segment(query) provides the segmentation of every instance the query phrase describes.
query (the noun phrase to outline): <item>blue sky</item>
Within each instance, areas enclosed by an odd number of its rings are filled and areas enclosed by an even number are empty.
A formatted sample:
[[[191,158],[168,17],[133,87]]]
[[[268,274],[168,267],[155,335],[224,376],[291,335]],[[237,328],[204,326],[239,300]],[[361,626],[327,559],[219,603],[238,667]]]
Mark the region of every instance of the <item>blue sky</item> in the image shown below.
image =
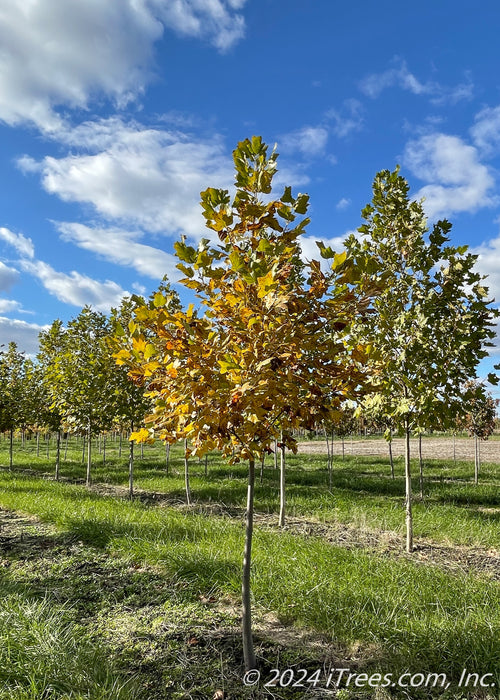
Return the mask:
[[[66,322],[87,302],[106,312],[126,292],[150,293],[165,273],[177,279],[172,245],[182,233],[195,240],[204,234],[198,193],[208,186],[232,186],[232,150],[239,140],[257,133],[279,149],[279,183],[310,194],[312,223],[304,243],[305,254],[316,255],[315,239],[330,241],[338,248],[346,234],[360,226],[360,210],[371,198],[371,183],[376,172],[400,164],[415,196],[424,196],[430,222],[443,216],[453,221],[452,240],[479,253],[479,269],[488,276],[491,293],[500,301],[500,81],[498,46],[500,9],[494,0],[479,4],[463,0],[422,0],[418,5],[385,0],[344,3],[327,0],[61,0],[2,0],[0,11],[0,142],[3,159],[0,174],[0,344],[14,339],[27,352],[35,352],[38,332],[57,317]]]

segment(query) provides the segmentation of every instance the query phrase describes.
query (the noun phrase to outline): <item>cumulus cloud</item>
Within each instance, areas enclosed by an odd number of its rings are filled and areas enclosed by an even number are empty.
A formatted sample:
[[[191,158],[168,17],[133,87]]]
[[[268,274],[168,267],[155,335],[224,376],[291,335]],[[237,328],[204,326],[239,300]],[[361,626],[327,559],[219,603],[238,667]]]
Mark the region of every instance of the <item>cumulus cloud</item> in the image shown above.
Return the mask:
[[[476,146],[487,155],[491,155],[499,152],[500,148],[500,106],[493,108],[485,108],[478,113],[475,118],[475,124],[470,130],[472,138]]]
[[[232,182],[232,163],[226,154],[221,140],[216,138],[207,141],[191,138],[180,132],[149,129],[137,124],[125,124],[117,119],[87,124],[73,136],[75,144],[80,139],[80,153],[61,158],[46,157],[39,163],[27,158],[19,160],[20,167],[27,172],[40,171],[43,187],[63,200],[89,204],[106,219],[125,222],[151,231],[175,234],[180,231],[197,237],[204,231],[204,222],[199,205],[199,192],[209,186],[229,186]]]
[[[114,263],[136,269],[140,273],[154,279],[162,279],[166,273],[171,281],[181,277],[175,266],[178,261],[175,257],[160,249],[140,243],[135,239],[141,234],[115,229],[91,228],[87,226],[75,223],[56,223],[57,227],[61,234],[61,239],[75,244],[81,248],[88,250]]]
[[[10,342],[15,342],[19,350],[31,355],[37,354],[39,348],[38,337],[40,332],[48,330],[49,325],[40,325],[33,323],[28,323],[24,321],[16,319],[11,319],[4,317],[0,317],[0,344],[6,345]]]
[[[15,234],[8,229],[0,226],[0,239],[16,249],[21,255],[32,259],[34,255],[34,246],[32,240],[20,234]]]
[[[150,76],[154,43],[162,37],[165,27],[179,34],[206,40],[221,50],[226,50],[244,35],[244,19],[237,11],[243,7],[243,0],[122,0],[116,2],[61,0],[1,0],[0,16],[0,119],[12,126],[29,121],[48,133],[62,129],[64,121],[56,111],[59,106],[86,108],[91,98],[100,94],[112,98],[119,104],[126,103],[141,93]]]
[[[305,126],[297,130],[283,136],[280,142],[286,150],[292,152],[297,151],[306,156],[316,156],[320,155],[324,152],[328,139],[328,130],[322,126]]]
[[[100,311],[108,312],[112,306],[119,306],[121,299],[128,293],[116,283],[110,280],[103,282],[98,281],[74,271],[67,274],[56,270],[48,264],[42,261],[33,261],[23,260],[21,263],[22,269],[40,280],[46,290],[62,302],[79,307],[90,305]]]
[[[0,291],[7,291],[18,281],[19,277],[19,273],[16,269],[9,267],[0,261]]]
[[[6,299],[0,298],[0,313],[13,313],[11,312],[30,313],[22,309],[22,305],[17,301],[10,299]]]
[[[375,99],[387,88],[398,87],[415,95],[427,95],[434,104],[448,103],[455,104],[462,100],[472,99],[474,86],[468,75],[465,76],[465,81],[453,87],[444,86],[435,81],[422,82],[409,70],[405,61],[395,57],[393,62],[394,67],[380,73],[374,73],[367,76],[362,80],[359,86],[361,91],[369,97]]]
[[[440,133],[425,135],[408,143],[404,155],[404,162],[419,179],[428,182],[417,194],[417,198],[425,197],[424,208],[429,217],[443,217],[462,212],[473,212],[482,207],[492,206],[496,201],[492,192],[495,184],[494,178],[487,166],[481,163],[476,148],[467,144],[460,138]]]
[[[494,298],[497,304],[500,304],[500,235],[497,237],[484,242],[480,245],[470,249],[470,252],[479,256],[478,258],[477,267],[480,273],[487,276],[486,285],[489,289],[489,293],[490,297]]]

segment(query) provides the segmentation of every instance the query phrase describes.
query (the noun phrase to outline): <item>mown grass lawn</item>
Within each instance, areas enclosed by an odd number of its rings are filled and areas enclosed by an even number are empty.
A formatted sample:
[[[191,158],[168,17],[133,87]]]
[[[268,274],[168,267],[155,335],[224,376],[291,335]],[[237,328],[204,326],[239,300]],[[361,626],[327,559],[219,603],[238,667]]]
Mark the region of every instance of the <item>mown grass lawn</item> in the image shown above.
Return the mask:
[[[243,534],[241,510],[245,497],[245,465],[227,467],[211,456],[205,478],[205,465],[192,461],[192,489],[199,506],[192,509],[107,495],[70,483],[57,483],[40,475],[52,466],[49,459],[34,456],[31,449],[16,452],[14,472],[0,471],[0,507],[37,516],[51,530],[37,555],[22,554],[22,543],[12,539],[0,577],[4,603],[0,618],[3,649],[12,649],[9,665],[19,671],[1,676],[5,697],[20,699],[40,697],[40,688],[52,687],[44,697],[100,697],[98,688],[107,688],[105,697],[175,698],[210,697],[224,682],[228,697],[300,697],[300,690],[243,689],[237,625]],[[465,668],[480,675],[495,673],[496,688],[500,687],[500,584],[491,576],[473,568],[453,570],[363,547],[342,548],[317,536],[257,527],[254,546],[253,591],[257,621],[271,611],[289,630],[311,630],[320,635],[333,663],[369,673],[442,672],[456,682]],[[329,491],[324,456],[302,456],[289,459],[288,482],[289,513],[314,520],[346,522],[361,529],[403,531],[402,467],[398,462],[396,480],[390,479],[385,460],[353,458],[335,464],[332,487]],[[433,540],[498,549],[499,527],[498,466],[485,464],[478,488],[470,482],[470,464],[426,463],[427,498],[415,508],[416,534]],[[169,477],[160,448],[145,448],[144,459],[137,458],[136,487],[168,494],[172,503],[183,501],[181,452],[173,449]],[[308,669],[326,661],[316,646],[292,650],[272,644],[272,629],[258,636],[258,651],[263,670],[302,662]],[[390,689],[390,695],[405,697],[497,697],[496,689],[459,690],[454,686],[444,689]],[[127,482],[125,451],[120,462],[108,445],[107,465],[101,466],[97,455],[93,479],[124,486]],[[277,474],[269,465],[257,490],[256,510],[275,513],[278,505]],[[70,449],[61,474],[72,479],[84,477],[80,453]],[[39,653],[31,635],[39,627],[39,638],[52,639],[60,661],[48,662],[49,652]],[[343,698],[389,697],[388,690],[345,688]],[[68,667],[67,677],[81,678],[80,694],[69,695],[68,684],[54,670]],[[208,506],[224,503],[228,513],[215,515]],[[1,443],[0,462],[5,464],[5,443]],[[180,680],[189,668],[188,680]]]

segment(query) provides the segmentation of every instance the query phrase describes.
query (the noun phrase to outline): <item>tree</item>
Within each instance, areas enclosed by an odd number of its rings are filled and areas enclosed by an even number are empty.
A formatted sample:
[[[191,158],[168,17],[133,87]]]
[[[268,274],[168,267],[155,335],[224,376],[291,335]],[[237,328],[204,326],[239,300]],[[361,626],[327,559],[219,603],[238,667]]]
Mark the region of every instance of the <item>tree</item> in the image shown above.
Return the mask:
[[[242,579],[243,621],[243,646],[246,669],[256,666],[251,630],[250,588],[255,464],[283,433],[287,446],[296,450],[292,430],[325,420],[346,400],[356,395],[365,381],[365,350],[359,346],[357,358],[353,356],[343,320],[336,331],[332,318],[345,315],[347,306],[353,306],[353,296],[346,284],[329,295],[329,282],[316,260],[303,267],[299,240],[309,219],[295,220],[307,213],[308,195],[293,196],[289,186],[278,200],[269,198],[278,154],[271,152],[258,136],[240,143],[233,154],[236,172],[236,193],[232,201],[228,191],[209,188],[202,195],[202,209],[208,227],[218,235],[218,246],[204,238],[196,248],[182,240],[174,246],[185,276],[182,283],[197,293],[204,315],[192,305],[185,311],[169,309],[169,300],[162,295],[155,297],[155,308],[139,304],[129,328],[129,346],[116,353],[117,362],[127,365],[131,378],[147,386],[147,393],[155,403],[152,414],[146,418],[146,427],[133,435],[136,440],[150,440],[154,434],[167,441],[190,439],[193,454],[201,456],[217,448],[231,461],[248,460],[247,508]],[[351,263],[345,265],[344,274],[353,269]],[[337,268],[345,260],[333,260]]]
[[[374,304],[376,312],[358,328],[358,337],[376,346],[378,354],[377,362],[381,370],[379,395],[375,400],[379,409],[394,421],[405,436],[405,462],[407,550],[413,551],[413,534],[410,453],[410,432],[421,424],[427,414],[435,415],[438,406],[443,419],[454,420],[456,406],[460,404],[463,383],[470,377],[476,376],[477,363],[487,354],[486,348],[494,336],[493,319],[499,314],[490,305],[482,277],[473,268],[478,257],[467,253],[467,246],[455,247],[447,245],[451,223],[439,220],[429,232],[421,201],[410,201],[408,184],[396,168],[394,172],[382,171],[374,178],[372,202],[361,212],[365,222],[359,229],[361,238],[351,235],[346,242],[347,254],[371,270],[374,278],[384,280],[385,284]]]
[[[13,440],[14,430],[24,422],[25,408],[25,356],[19,351],[15,342],[10,342],[6,351],[0,351],[0,431],[9,431],[9,468],[12,469],[13,463]]]
[[[465,407],[465,414],[459,421],[461,429],[465,429],[474,437],[475,455],[474,481],[477,486],[479,479],[480,459],[479,439],[487,440],[489,436],[493,434],[495,428],[497,408],[500,401],[494,399],[491,393],[487,392],[483,384],[476,381],[468,381],[464,387],[464,394],[466,398]]]
[[[44,352],[46,356],[46,377],[53,401],[53,407],[59,411],[62,418],[67,425],[87,436],[87,467],[86,480],[88,487],[91,482],[92,446],[92,436],[101,430],[109,428],[115,415],[115,382],[116,368],[106,341],[110,333],[109,321],[104,314],[97,312],[86,306],[76,318],[72,319],[64,330],[60,321],[55,321],[43,340]]]

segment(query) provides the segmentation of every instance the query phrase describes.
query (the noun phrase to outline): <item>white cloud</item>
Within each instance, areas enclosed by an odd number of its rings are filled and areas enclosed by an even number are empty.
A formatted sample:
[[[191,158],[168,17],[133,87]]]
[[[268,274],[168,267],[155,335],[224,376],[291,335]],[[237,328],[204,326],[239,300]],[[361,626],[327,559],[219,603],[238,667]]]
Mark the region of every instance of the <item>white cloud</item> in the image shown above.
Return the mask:
[[[489,169],[479,161],[477,149],[457,137],[439,133],[425,135],[407,144],[403,161],[418,178],[429,183],[416,194],[417,198],[425,197],[424,208],[429,217],[443,217],[462,212],[473,212],[482,207],[492,206],[496,201],[492,192],[495,182]]]
[[[68,274],[57,271],[48,264],[42,261],[34,261],[22,260],[21,265],[23,270],[39,279],[47,291],[61,301],[79,307],[90,305],[100,311],[106,312],[113,306],[119,306],[121,299],[128,293],[113,281],[100,282],[77,272],[73,271]]]
[[[0,240],[4,241],[17,250],[22,255],[32,259],[34,255],[34,246],[32,240],[20,234],[15,234],[6,228],[0,227]]]
[[[323,154],[328,141],[328,130],[322,126],[305,126],[282,137],[281,142],[282,146],[289,152],[300,152],[306,157],[310,156],[314,157]]]
[[[16,312],[27,313],[31,312],[24,311],[20,302],[13,300],[0,298],[0,313],[9,313]]]
[[[204,39],[222,50],[226,50],[244,35],[244,19],[237,11],[243,6],[243,2],[220,0],[123,0],[119,2],[96,0],[81,2],[66,0],[2,0],[0,11],[0,119],[11,125],[30,122],[47,132],[61,130],[64,122],[55,110],[61,106],[86,108],[92,96],[103,94],[122,104],[139,95],[150,76],[154,43],[161,38],[166,27],[182,35]]]
[[[470,130],[472,138],[476,146],[488,155],[493,154],[498,152],[500,148],[500,106],[493,108],[485,108],[476,115],[474,125]]]
[[[324,271],[330,270],[331,261],[328,260],[321,257],[317,241],[321,242],[327,247],[331,247],[334,252],[339,253],[344,250],[344,242],[350,232],[348,232],[344,237],[336,237],[328,239],[325,238],[319,239],[313,236],[302,236],[300,239],[300,244],[302,251],[302,257],[305,261],[316,260],[321,262],[321,266]]]
[[[166,273],[172,282],[181,276],[175,266],[178,261],[176,257],[157,248],[140,243],[135,240],[140,234],[114,229],[93,228],[75,223],[56,223],[57,227],[63,240],[71,242],[82,248],[90,251],[112,262],[136,269],[140,273],[154,279],[162,279]]]
[[[19,277],[19,272],[15,269],[9,267],[0,261],[0,291],[7,291],[18,281]]]
[[[82,150],[86,148],[97,152],[76,154],[59,159],[47,156],[40,164],[25,158],[18,162],[21,168],[32,171],[36,167],[41,173],[44,188],[64,200],[90,204],[106,219],[124,222],[152,231],[175,234],[181,231],[193,236],[199,236],[204,230],[204,222],[199,204],[199,192],[209,186],[219,187],[231,185],[233,178],[233,168],[220,139],[216,137],[209,141],[195,140],[179,132],[148,129],[136,124],[124,124],[118,119],[85,124],[83,129],[73,131],[73,139],[82,143]]]
[[[344,102],[341,109],[331,109],[326,113],[326,117],[329,122],[333,122],[332,131],[339,138],[344,138],[353,132],[362,130],[364,123],[364,119],[362,113],[362,105],[358,100],[351,99]]]
[[[489,289],[489,296],[495,299],[496,303],[500,305],[500,234],[498,237],[484,242],[478,246],[470,248],[470,252],[479,256],[477,263],[477,268],[480,273],[488,276],[485,284]]]
[[[336,205],[336,209],[341,210],[343,210],[347,208],[351,205],[351,199],[347,198],[341,198]]]
[[[467,74],[464,82],[452,87],[443,86],[435,81],[422,82],[409,70],[406,62],[396,57],[393,62],[396,66],[385,71],[368,75],[360,83],[360,90],[369,97],[375,99],[387,88],[398,87],[415,95],[427,95],[434,104],[450,103],[455,105],[458,101],[472,99],[474,86]]]
[[[28,323],[24,321],[16,319],[11,319],[4,317],[0,317],[0,344],[8,345],[9,342],[15,342],[19,350],[31,355],[37,354],[39,348],[38,341],[38,336],[40,332],[48,330],[50,326],[46,325],[42,326],[34,323]]]

